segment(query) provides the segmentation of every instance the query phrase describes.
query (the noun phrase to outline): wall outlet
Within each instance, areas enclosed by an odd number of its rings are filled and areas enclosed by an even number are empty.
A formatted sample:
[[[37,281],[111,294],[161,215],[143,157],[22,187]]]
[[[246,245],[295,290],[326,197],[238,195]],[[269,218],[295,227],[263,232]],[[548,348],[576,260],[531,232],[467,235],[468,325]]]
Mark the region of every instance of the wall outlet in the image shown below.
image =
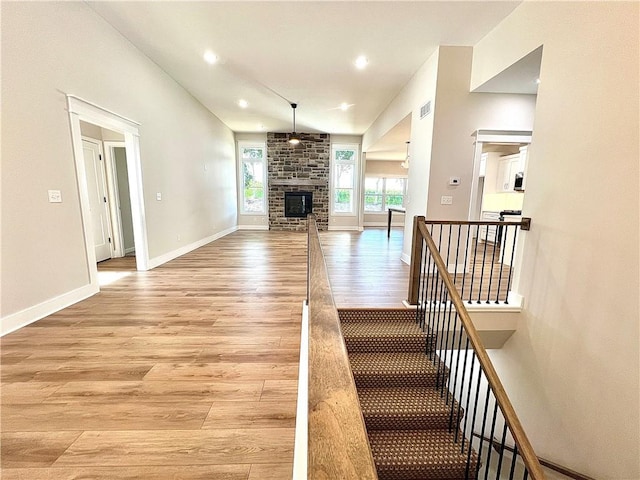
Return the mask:
[[[50,203],[62,203],[62,199],[61,192],[60,190],[48,190],[48,198]]]
[[[441,205],[452,205],[453,201],[453,197],[451,196],[441,196]]]
[[[161,192],[157,192],[156,195],[156,199],[157,201],[161,201],[162,200],[162,196]]]

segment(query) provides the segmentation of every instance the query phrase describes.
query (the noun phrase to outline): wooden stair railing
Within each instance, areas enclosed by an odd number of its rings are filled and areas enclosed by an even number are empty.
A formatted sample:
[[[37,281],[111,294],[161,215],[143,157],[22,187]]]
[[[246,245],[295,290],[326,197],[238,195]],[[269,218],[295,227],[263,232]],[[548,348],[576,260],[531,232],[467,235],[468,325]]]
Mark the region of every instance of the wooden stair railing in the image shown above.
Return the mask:
[[[420,262],[412,274],[417,280],[417,299],[416,320],[426,332],[432,334],[432,343],[427,351],[433,350],[433,361],[445,366],[440,370],[439,384],[445,396],[450,391],[459,402],[457,406],[451,403],[451,416],[462,423],[462,448],[465,448],[464,432],[470,437],[478,423],[482,425],[480,434],[490,438],[501,437],[501,444],[506,444],[507,434],[511,436],[516,449],[510,468],[512,473],[516,465],[516,457],[524,463],[524,479],[543,480],[545,476],[541,466],[477,332],[444,260],[425,223],[425,217],[414,217],[413,259]],[[485,446],[481,438],[479,444],[474,446],[480,458],[479,468],[483,464],[488,471],[491,458],[491,441]],[[501,454],[495,478],[501,478],[500,473],[503,459]],[[471,445],[468,441],[467,450],[471,452]],[[487,458],[483,459],[483,448]]]
[[[340,327],[338,313],[334,303],[325,262],[318,235],[315,215],[308,215],[308,283],[309,335],[308,428],[308,479],[344,479],[377,480],[376,468],[373,460],[350,366]]]

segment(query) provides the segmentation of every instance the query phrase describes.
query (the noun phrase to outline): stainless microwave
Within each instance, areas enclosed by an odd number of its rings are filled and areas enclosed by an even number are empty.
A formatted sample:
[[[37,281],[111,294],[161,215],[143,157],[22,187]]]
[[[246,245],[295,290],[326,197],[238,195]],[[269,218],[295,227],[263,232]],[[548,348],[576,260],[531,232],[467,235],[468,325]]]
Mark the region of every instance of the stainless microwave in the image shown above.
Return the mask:
[[[524,176],[523,172],[519,172],[515,174],[514,189],[516,191],[524,191],[524,186],[523,184]]]

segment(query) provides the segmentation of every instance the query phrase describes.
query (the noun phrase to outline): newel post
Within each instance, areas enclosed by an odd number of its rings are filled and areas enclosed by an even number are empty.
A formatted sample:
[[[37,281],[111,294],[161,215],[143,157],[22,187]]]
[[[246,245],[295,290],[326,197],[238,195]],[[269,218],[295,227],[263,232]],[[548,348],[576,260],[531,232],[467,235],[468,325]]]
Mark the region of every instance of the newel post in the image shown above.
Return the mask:
[[[410,275],[408,295],[408,303],[412,305],[417,305],[418,302],[419,290],[420,270],[422,261],[422,237],[418,225],[420,221],[425,222],[425,216],[414,216],[413,223],[413,228],[412,245],[410,265]]]

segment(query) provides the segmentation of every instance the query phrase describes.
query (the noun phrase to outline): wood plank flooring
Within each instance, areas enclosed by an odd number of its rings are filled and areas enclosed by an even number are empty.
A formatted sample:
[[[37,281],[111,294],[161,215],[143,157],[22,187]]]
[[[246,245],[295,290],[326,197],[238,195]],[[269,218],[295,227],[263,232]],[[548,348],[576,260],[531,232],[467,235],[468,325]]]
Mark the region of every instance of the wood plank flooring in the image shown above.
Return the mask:
[[[99,294],[1,338],[1,479],[218,479],[251,480],[287,479],[291,478],[301,310],[306,291],[306,233],[289,232],[255,232],[239,231],[148,272],[136,272],[134,257],[111,260],[98,265],[105,281]],[[399,261],[403,231],[394,230],[389,241],[383,228],[361,232],[325,232],[321,234],[337,305],[399,306],[406,293],[408,267]]]

